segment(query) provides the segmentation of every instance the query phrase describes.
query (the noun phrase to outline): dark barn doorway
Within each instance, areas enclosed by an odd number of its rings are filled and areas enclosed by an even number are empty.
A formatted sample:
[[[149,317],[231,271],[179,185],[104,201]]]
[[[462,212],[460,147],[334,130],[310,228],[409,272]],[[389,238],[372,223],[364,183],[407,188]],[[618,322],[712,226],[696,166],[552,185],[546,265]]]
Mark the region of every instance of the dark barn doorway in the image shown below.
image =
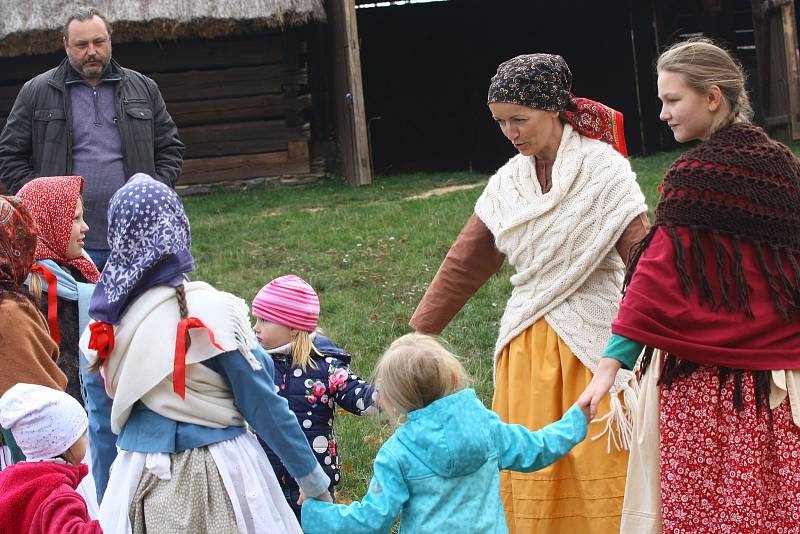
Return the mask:
[[[463,170],[492,171],[516,152],[492,121],[485,103],[489,81],[499,63],[518,54],[540,52],[560,53],[569,64],[574,77],[573,94],[606,103],[624,113],[628,146],[631,153],[641,153],[639,105],[637,97],[629,1],[593,2],[578,0],[555,2],[535,2],[528,0],[455,0],[357,10],[367,117],[369,121],[375,172],[384,174],[408,171],[446,171]]]
[[[557,2],[526,0],[434,0],[429,3],[377,2],[387,7],[365,8],[376,0],[359,0],[358,18],[366,108],[376,172],[477,170],[489,173],[516,153],[491,120],[485,101],[489,81],[499,63],[518,54],[537,52],[561,53],[574,73],[573,94],[602,102],[623,112],[629,153],[639,155],[678,148],[668,128],[660,122],[654,67],[658,53],[676,41],[699,35],[711,37],[733,52],[748,72],[752,99],[758,111],[761,98],[757,87],[758,69],[753,31],[752,0],[618,0],[611,2],[564,0]]]

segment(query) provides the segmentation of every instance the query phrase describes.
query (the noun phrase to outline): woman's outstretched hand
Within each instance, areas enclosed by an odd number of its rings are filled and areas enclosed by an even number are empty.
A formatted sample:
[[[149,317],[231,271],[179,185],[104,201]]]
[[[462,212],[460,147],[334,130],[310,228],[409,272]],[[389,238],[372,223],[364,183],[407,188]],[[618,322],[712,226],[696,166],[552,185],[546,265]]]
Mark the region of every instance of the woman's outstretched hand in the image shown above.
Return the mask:
[[[579,398],[576,403],[586,414],[588,409],[588,421],[594,419],[597,413],[597,408],[600,402],[610,390],[614,383],[617,371],[621,368],[622,363],[616,359],[605,357],[600,360],[598,368],[589,384]]]

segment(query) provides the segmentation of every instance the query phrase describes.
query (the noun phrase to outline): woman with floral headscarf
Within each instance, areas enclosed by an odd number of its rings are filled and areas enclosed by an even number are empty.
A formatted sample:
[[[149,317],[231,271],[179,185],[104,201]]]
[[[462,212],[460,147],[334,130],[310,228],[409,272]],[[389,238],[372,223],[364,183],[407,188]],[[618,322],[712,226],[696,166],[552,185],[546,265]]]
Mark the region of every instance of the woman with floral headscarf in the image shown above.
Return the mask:
[[[276,393],[271,358],[258,348],[245,301],[202,282],[189,282],[185,275],[196,267],[190,251],[190,223],[174,190],[144,174],[136,174],[114,194],[109,205],[109,257],[91,300],[89,313],[94,320],[80,342],[94,370],[101,367],[107,393],[112,397],[111,424],[119,450],[100,511],[101,525],[106,532],[212,533],[301,533],[299,525],[285,499],[267,457],[253,434],[248,431],[245,420],[279,457],[305,494],[329,501],[328,481],[286,401]]]
[[[610,335],[610,323],[616,311],[630,247],[647,233],[646,204],[626,157],[621,114],[603,105],[571,95],[571,72],[561,56],[544,54],[520,55],[500,65],[489,87],[488,104],[493,118],[519,153],[497,171],[476,203],[475,211],[455,241],[409,323],[419,332],[438,334],[469,299],[508,259],[516,271],[510,280],[514,287],[501,322],[495,350],[495,388],[493,408],[504,421],[538,429],[556,420],[576,401],[597,368],[599,352]],[[501,491],[510,532],[618,532],[624,491],[630,425],[626,408],[634,407],[638,389],[632,373],[623,370],[617,375],[612,397],[600,409],[607,439],[586,441],[550,467],[532,474],[501,472]]]
[[[83,404],[91,415],[91,424],[88,431],[92,478],[98,502],[102,499],[111,465],[116,455],[115,439],[110,429],[110,399],[104,396],[98,375],[85,373],[88,363],[79,350],[78,339],[89,323],[89,301],[100,274],[94,263],[83,250],[83,240],[88,229],[83,218],[83,205],[81,196],[84,182],[81,176],[39,177],[26,184],[17,194],[35,221],[38,231],[34,266],[28,284],[35,297],[39,297],[41,310],[48,319],[52,338],[58,344],[60,353],[58,364],[68,379],[66,392]],[[96,390],[99,394],[83,398],[82,388]],[[43,291],[47,297],[40,297]]]
[[[31,270],[37,241],[36,223],[17,197],[0,196],[0,360],[3,370],[0,374],[0,396],[17,383],[32,383],[63,390],[68,380],[56,363],[58,356],[58,347],[49,334],[47,322],[36,306],[31,296],[23,285]],[[0,458],[0,468],[23,458],[15,444],[10,433],[3,431],[4,452]],[[12,458],[6,457],[11,452]]]

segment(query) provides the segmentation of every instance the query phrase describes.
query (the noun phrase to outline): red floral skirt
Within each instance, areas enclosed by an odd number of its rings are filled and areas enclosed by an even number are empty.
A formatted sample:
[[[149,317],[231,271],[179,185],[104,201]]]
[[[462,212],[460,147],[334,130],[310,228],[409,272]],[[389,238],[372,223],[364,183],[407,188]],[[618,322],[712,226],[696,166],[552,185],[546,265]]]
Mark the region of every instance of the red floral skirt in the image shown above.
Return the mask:
[[[740,533],[800,533],[800,430],[792,421],[788,398],[773,411],[763,404],[759,409],[755,405],[753,376],[745,372],[742,382],[743,411],[737,413],[733,403],[734,382],[731,376],[720,393],[717,367],[704,365],[689,375],[676,379],[670,388],[661,387],[660,456],[663,532],[672,533],[720,532]]]

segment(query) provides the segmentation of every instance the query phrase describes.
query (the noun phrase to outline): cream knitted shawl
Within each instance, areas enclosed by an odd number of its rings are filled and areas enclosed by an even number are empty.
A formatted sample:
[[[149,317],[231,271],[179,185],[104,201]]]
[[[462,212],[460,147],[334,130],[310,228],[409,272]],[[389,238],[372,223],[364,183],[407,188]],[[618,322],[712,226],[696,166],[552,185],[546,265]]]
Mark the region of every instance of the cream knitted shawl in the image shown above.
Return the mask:
[[[180,317],[174,287],[158,286],[145,292],[132,303],[115,328],[115,347],[103,369],[107,393],[114,399],[111,412],[112,432],[119,434],[127,419],[135,402],[140,400],[150,409],[163,416],[174,420],[216,428],[244,425],[244,420],[235,405],[228,383],[217,373],[200,363],[223,352],[239,350],[255,371],[262,367],[251,351],[257,342],[249,324],[248,308],[243,300],[228,293],[222,292],[203,282],[185,283],[186,296],[189,314],[200,319],[214,332],[216,342],[225,350],[221,351],[211,344],[205,331],[198,329],[190,329],[191,345],[186,354],[186,396],[184,400],[173,391],[172,377],[177,329]],[[96,352],[88,348],[89,332],[87,328],[81,339],[80,345],[91,364],[97,359]]]
[[[495,362],[502,348],[542,316],[587,368],[595,372],[610,334],[610,324],[617,312],[624,275],[624,265],[615,247],[627,225],[636,217],[647,210],[644,197],[627,160],[606,143],[582,136],[566,123],[552,171],[552,188],[547,194],[542,194],[532,158],[519,154],[508,161],[490,180],[476,204],[475,212],[494,235],[497,248],[506,255],[516,271],[510,280],[514,288],[502,318],[495,353]],[[600,419],[605,421],[610,446],[612,438],[618,447],[627,448],[630,438],[630,417],[636,405],[638,389],[633,373],[621,370],[611,391],[611,412]],[[622,393],[626,411],[619,399],[618,393]]]

